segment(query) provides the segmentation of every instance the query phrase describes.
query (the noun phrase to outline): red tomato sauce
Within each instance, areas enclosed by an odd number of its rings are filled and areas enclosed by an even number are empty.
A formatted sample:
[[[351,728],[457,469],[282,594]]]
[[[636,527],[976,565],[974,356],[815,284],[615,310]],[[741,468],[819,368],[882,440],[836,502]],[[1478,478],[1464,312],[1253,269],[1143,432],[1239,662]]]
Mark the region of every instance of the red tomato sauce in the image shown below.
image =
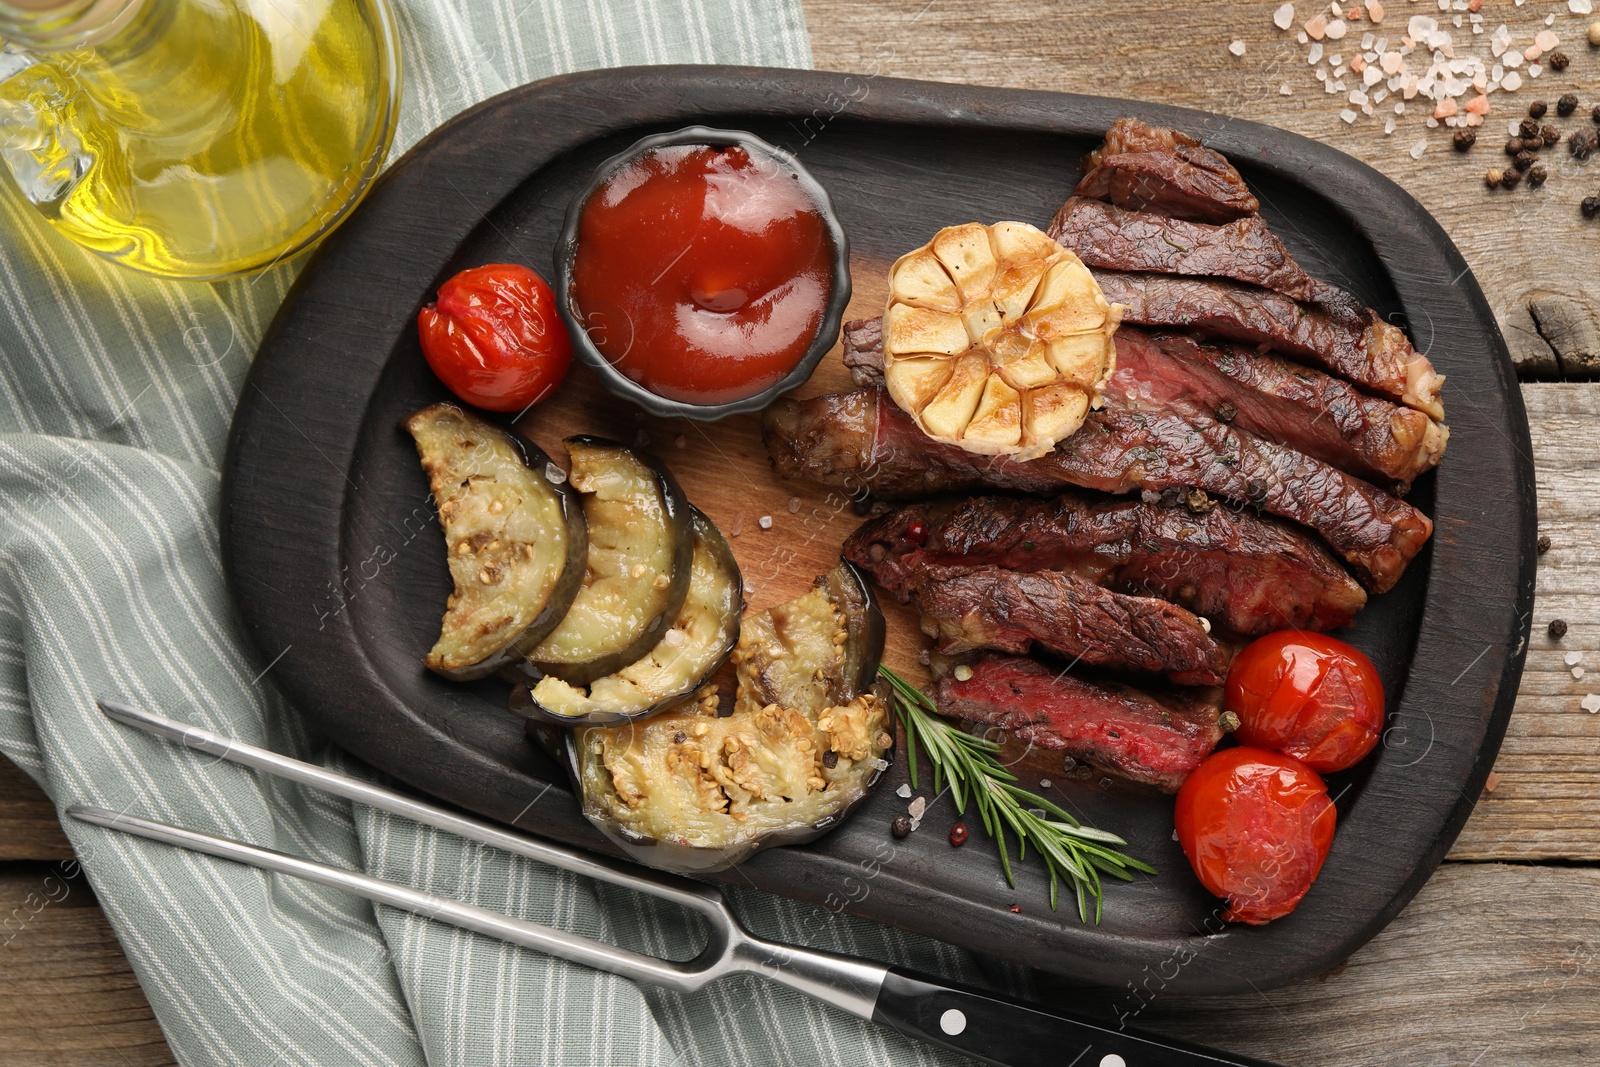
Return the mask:
[[[780,382],[803,358],[822,319],[831,284],[829,239],[822,215],[793,172],[772,161],[754,160],[743,147],[677,146],[650,151],[615,174],[591,196],[581,212],[572,290],[583,326],[598,350],[625,376],[658,395],[683,403],[716,404],[749,397]]]

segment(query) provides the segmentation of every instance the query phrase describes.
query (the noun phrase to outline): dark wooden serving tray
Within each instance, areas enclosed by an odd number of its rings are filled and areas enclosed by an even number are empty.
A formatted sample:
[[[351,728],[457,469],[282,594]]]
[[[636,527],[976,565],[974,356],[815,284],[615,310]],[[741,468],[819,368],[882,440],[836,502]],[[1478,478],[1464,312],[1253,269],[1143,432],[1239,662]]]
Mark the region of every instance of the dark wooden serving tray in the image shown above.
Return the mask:
[[[489,261],[520,261],[546,271],[567,202],[599,162],[641,136],[696,123],[747,129],[792,149],[831,192],[852,241],[856,315],[881,309],[887,263],[949,223],[1019,219],[1043,225],[1075,184],[1077,159],[1126,113],[1193,132],[1234,161],[1261,199],[1265,217],[1310,272],[1348,287],[1397,323],[1451,380],[1445,392],[1452,437],[1443,465],[1411,494],[1438,524],[1432,542],[1396,589],[1374,601],[1349,636],[1380,664],[1392,702],[1386,743],[1358,769],[1332,778],[1342,824],[1319,882],[1294,914],[1262,928],[1223,927],[1172,838],[1171,798],[1105,782],[1054,782],[1051,795],[1120,834],[1162,874],[1107,889],[1103,924],[1082,926],[1069,902],[1052,914],[1041,869],[1028,861],[1010,890],[980,829],[959,853],[946,842],[950,799],[935,804],[922,831],[893,843],[886,827],[902,810],[903,758],[852,821],[809,847],[767,851],[722,877],[1106,986],[1216,993],[1268,988],[1318,973],[1340,962],[1394,917],[1439,864],[1479,795],[1510,714],[1526,644],[1533,587],[1534,487],[1524,407],[1491,311],[1462,258],[1435,221],[1393,182],[1335,150],[1265,126],[1156,104],[822,73],[715,67],[617,69],[559,78],[509,91],[448,122],[400,160],[306,270],[264,342],[242,393],[226,459],[223,536],[232,591],[264,664],[302,712],[353,754],[433,797],[555,839],[610,851],[580,815],[561,771],[527,742],[497,683],[451,686],[421,669],[448,590],[443,543],[401,415],[444,395],[422,361],[413,324],[418,307],[456,270]],[[559,396],[523,424],[554,455],[563,434],[585,429],[631,440],[644,433],[698,502],[731,537],[758,610],[798,592],[828,566],[856,519],[836,494],[779,483],[769,472],[753,415],[706,426],[650,420],[605,393],[577,366]],[[914,670],[919,638],[911,618],[891,611],[890,664]],[[825,360],[806,392],[846,387],[837,354]]]

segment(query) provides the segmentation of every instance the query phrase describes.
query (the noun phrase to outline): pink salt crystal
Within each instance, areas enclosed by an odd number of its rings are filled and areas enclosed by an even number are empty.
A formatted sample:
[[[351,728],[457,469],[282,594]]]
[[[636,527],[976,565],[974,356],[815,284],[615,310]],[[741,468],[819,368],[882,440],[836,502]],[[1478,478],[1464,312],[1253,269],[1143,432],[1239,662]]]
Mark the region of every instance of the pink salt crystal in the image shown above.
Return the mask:
[[[1311,39],[1319,41],[1325,37],[1329,19],[1325,13],[1319,13],[1303,25]]]
[[[1560,39],[1556,33],[1550,30],[1543,30],[1537,34],[1534,40],[1535,46],[1543,52],[1551,51],[1559,45]]]
[[[1469,113],[1480,118],[1488,113],[1489,107],[1489,101],[1487,96],[1480,93],[1466,103],[1465,110]]]
[[[1362,57],[1358,55],[1351,60],[1349,66],[1352,71],[1359,73],[1365,70],[1367,66],[1366,60]]]
[[[1383,4],[1378,0],[1372,0],[1366,6],[1367,15],[1371,22],[1380,24],[1383,20],[1385,12]]]
[[[1523,54],[1525,59],[1531,63],[1537,60],[1543,53],[1541,49],[1538,45],[1534,45],[1527,48]]]
[[[1475,127],[1481,125],[1484,120],[1482,115],[1476,114],[1467,114],[1464,119],[1464,124],[1469,127]]]
[[[1455,98],[1447,97],[1438,102],[1432,116],[1436,119],[1445,119],[1453,116],[1457,114],[1458,108]]]

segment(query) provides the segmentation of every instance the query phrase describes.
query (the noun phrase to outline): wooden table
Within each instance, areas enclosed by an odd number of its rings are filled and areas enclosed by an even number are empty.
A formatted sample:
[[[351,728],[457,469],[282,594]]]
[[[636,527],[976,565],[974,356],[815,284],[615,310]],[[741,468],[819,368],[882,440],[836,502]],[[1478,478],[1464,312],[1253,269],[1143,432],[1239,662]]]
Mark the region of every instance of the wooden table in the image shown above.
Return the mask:
[[[1579,706],[1600,679],[1575,680],[1562,655],[1600,646],[1600,537],[1600,385],[1580,380],[1600,372],[1600,220],[1582,220],[1577,201],[1600,192],[1600,156],[1586,167],[1561,152],[1548,153],[1551,178],[1542,190],[1487,191],[1482,172],[1506,161],[1499,151],[1507,122],[1532,100],[1577,91],[1585,112],[1600,99],[1600,51],[1582,43],[1582,20],[1562,4],[1485,0],[1488,27],[1506,22],[1525,44],[1550,10],[1573,63],[1514,94],[1497,96],[1477,147],[1463,157],[1450,150],[1446,131],[1425,131],[1414,113],[1388,138],[1371,119],[1348,126],[1336,116],[1344,104],[1315,81],[1303,47],[1271,25],[1275,2],[1174,5],[1167,0],[1062,4],[1036,0],[972,4],[948,0],[805,0],[817,67],[1148,99],[1263,121],[1327,141],[1397,179],[1435,214],[1465,254],[1497,314],[1525,380],[1523,393],[1532,429],[1541,529],[1553,546],[1540,562],[1532,639],[1517,705],[1496,769],[1498,782],[1484,797],[1446,863],[1403,914],[1344,967],[1302,986],[1241,997],[1184,999],[1148,994],[1137,1024],[1294,1065],[1588,1065],[1600,1038],[1600,719]],[[0,1063],[143,1066],[173,1062],[134,978],[80,874],[52,866],[71,857],[48,802],[22,774],[0,759],[0,910],[29,923],[28,937],[6,938],[0,970]],[[1390,0],[1385,31],[1397,38],[1412,13],[1438,14],[1433,5]],[[1554,617],[1571,627],[1559,643],[1546,635]],[[66,906],[37,908],[29,901],[64,893]],[[1246,42],[1244,57],[1226,50],[1235,39]],[[1407,150],[1426,137],[1420,159]]]

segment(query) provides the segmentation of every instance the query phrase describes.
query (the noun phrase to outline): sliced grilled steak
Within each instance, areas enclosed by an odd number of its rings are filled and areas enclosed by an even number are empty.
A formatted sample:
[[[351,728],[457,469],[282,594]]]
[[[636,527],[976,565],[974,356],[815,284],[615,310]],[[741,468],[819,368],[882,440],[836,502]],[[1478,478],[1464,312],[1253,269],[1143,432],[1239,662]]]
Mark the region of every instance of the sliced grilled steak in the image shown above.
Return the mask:
[[[842,332],[843,346],[843,361],[855,384],[880,386],[884,384],[883,363],[882,317],[848,321],[844,324]]]
[[[1216,685],[1225,680],[1228,658],[1194,614],[1163,599],[1122,595],[1063,571],[1020,572],[992,566],[930,565],[919,568],[911,583],[910,596],[921,614],[923,631],[936,639],[938,652],[951,655],[982,649],[1027,653],[1035,644],[1072,662],[1113,670],[1165,675],[1179,684]]]
[[[1107,300],[1125,305],[1123,322],[1155,327],[1182,327],[1216,337],[1261,345],[1321,367],[1377,394],[1410,406],[1442,421],[1445,414],[1438,394],[1444,378],[1436,373],[1430,362],[1410,346],[1402,331],[1366,311],[1361,322],[1346,321],[1315,308],[1309,308],[1280,293],[1218,279],[1200,279],[1161,274],[1097,270],[1093,272]]]
[[[1307,275],[1259,216],[1252,215],[1219,225],[1181,220],[1147,212],[1131,211],[1096,200],[1072,196],[1051,220],[1047,233],[1092,267],[1122,271],[1143,271],[1179,275],[1228,278],[1274,290],[1295,300],[1320,304],[1327,312],[1343,317],[1362,317],[1363,310],[1352,294]]]
[[[1176,690],[1153,694],[1112,682],[1089,681],[1026,658],[986,654],[971,665],[972,675],[964,681],[946,673],[936,684],[936,704],[943,715],[1001,727],[1023,741],[1048,750],[1061,751],[1101,771],[1175,793],[1188,775],[1213,751],[1224,734],[1220,724],[1220,694],[1216,689]]]
[[[844,542],[843,556],[869,572],[886,591],[906,602],[924,567],[955,564],[986,564],[1018,571],[1059,570],[1124,594],[1165,598],[1247,637],[1287,628],[1328,630],[1347,625],[1366,603],[1366,594],[1316,539],[1281,521],[1220,506],[1197,516],[1184,507],[1067,493],[1045,500],[998,496],[976,497],[957,503],[912,503],[866,523]]]
[[[1152,334],[1127,326],[1116,334],[1118,387],[1124,394],[1144,396],[1177,413],[1209,415],[1230,406],[1233,425],[1265,439],[1280,442],[1364,479],[1405,492],[1414,478],[1439,463],[1448,439],[1448,430],[1421,411],[1364,394],[1340,379],[1244,346],[1200,344],[1186,335]]]
[[[1121,395],[1108,392],[1106,405],[1048,456],[1026,462],[978,455],[932,440],[879,389],[868,388],[801,401],[785,398],[766,409],[762,433],[779,476],[837,485],[889,499],[909,499],[984,486],[1050,494],[1069,484],[1113,493],[1193,487],[1303,523],[1317,531],[1373,591],[1383,592],[1393,585],[1433,531],[1430,519],[1404,502],[1306,455],[1201,417],[1139,410]]]
[[[1076,195],[1106,201],[1131,210],[1146,210],[1172,217],[1208,222],[1225,222],[1256,213],[1260,206],[1235,168],[1220,153],[1204,148],[1198,140],[1169,128],[1151,126],[1135,119],[1118,119],[1108,131],[1101,147],[1084,159],[1086,173],[1075,189]]]

